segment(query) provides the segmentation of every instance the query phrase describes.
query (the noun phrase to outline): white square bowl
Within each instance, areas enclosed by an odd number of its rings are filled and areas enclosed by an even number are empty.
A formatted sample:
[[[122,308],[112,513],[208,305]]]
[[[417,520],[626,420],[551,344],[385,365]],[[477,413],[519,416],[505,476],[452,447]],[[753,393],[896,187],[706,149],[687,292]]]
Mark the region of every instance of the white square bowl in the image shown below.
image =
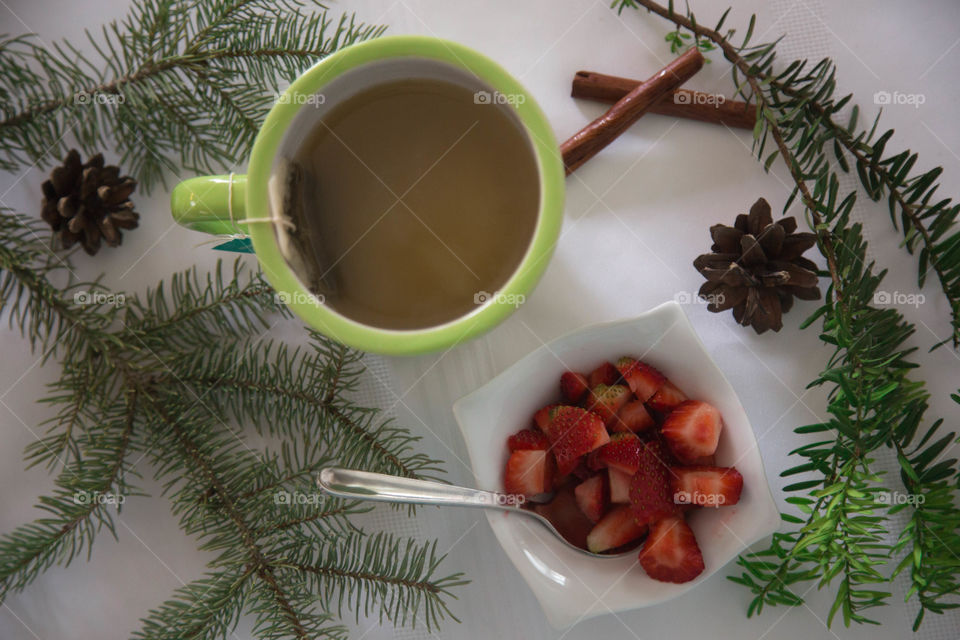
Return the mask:
[[[453,410],[466,444],[478,488],[503,491],[502,472],[507,458],[506,439],[512,433],[530,425],[534,411],[558,399],[560,374],[566,370],[588,372],[605,360],[612,361],[623,355],[637,357],[659,369],[690,397],[708,402],[720,410],[724,423],[716,455],[717,465],[737,467],[745,481],[740,501],[735,506],[696,509],[687,516],[703,554],[706,570],[694,580],[683,584],[662,583],[647,577],[634,554],[618,559],[594,559],[571,550],[532,519],[487,509],[486,516],[501,546],[535,594],[551,624],[559,629],[601,614],[644,607],[670,600],[692,589],[736,557],[744,548],[776,531],[781,521],[767,482],[755,436],[733,388],[710,357],[678,303],[667,302],[635,318],[589,326],[556,339],[529,354],[482,387],[455,403]]]

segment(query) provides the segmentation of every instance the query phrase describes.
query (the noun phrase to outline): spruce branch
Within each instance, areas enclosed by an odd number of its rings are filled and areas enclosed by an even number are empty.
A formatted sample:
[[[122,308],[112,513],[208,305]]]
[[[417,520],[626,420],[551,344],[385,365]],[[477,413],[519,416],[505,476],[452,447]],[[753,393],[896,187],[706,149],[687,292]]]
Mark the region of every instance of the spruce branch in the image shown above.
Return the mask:
[[[781,473],[802,478],[784,489],[797,494],[786,499],[801,515],[781,514],[789,529],[773,535],[769,548],[740,557],[743,573],[729,578],[754,592],[748,615],[777,604],[796,606],[804,602],[792,587],[814,581],[820,588],[836,585],[836,594],[827,619],[829,625],[839,612],[845,623],[875,623],[863,612],[886,603],[890,594],[884,585],[910,566],[909,598],[916,597],[920,607],[913,627],[918,629],[926,612],[942,613],[958,606],[956,594],[960,588],[960,564],[953,550],[960,547],[960,518],[957,506],[957,461],[940,456],[956,438],[956,432],[941,433],[942,420],[935,420],[911,450],[910,446],[922,428],[929,395],[922,382],[910,378],[917,365],[908,358],[914,350],[905,344],[915,329],[895,308],[876,308],[874,297],[885,274],[869,262],[861,225],[849,221],[856,193],[841,197],[838,175],[823,148],[832,148],[841,170],[850,171],[842,147],[854,156],[861,179],[871,198],[878,199],[887,187],[892,215],[899,204],[909,249],[920,245],[920,283],[930,263],[952,308],[953,338],[957,339],[960,262],[955,221],[958,207],[946,200],[930,205],[939,169],[908,179],[917,156],[905,152],[884,160],[883,151],[891,131],[871,143],[875,130],[856,133],[856,108],[843,136],[832,119],[852,98],[833,99],[835,69],[828,59],[807,70],[805,62],[795,62],[775,73],[775,43],[750,45],[755,15],[740,46],[732,44],[733,31],[721,32],[727,11],[713,30],[697,23],[691,11],[680,13],[649,0],[617,0],[614,7],[643,7],[689,32],[697,43],[705,39],[718,47],[733,66],[737,93],[756,105],[758,115],[753,149],[768,171],[776,157],[784,161],[795,185],[784,210],[799,196],[818,239],[831,283],[824,303],[803,325],[821,320],[821,339],[835,348],[825,368],[811,385],[829,387],[826,421],[796,428],[797,434],[817,434],[823,439],[791,451],[805,461]],[[901,486],[910,498],[907,505],[891,505],[882,473],[872,470],[875,452],[886,448],[895,450],[901,469]],[[893,544],[885,540],[891,514],[911,507],[911,520]],[[881,567],[900,553],[905,556],[892,571],[882,572]],[[764,151],[769,140],[774,151]]]
[[[353,16],[332,17],[320,2],[292,0],[137,0],[126,18],[85,35],[96,53],[92,60],[67,41],[48,45],[29,35],[0,39],[0,170],[15,170],[26,164],[43,163],[62,156],[69,142],[63,136],[72,131],[78,146],[88,155],[113,147],[121,157],[121,161],[147,191],[180,167],[206,173],[244,158],[279,88],[319,59],[343,46],[380,35],[385,28],[358,23]]]
[[[38,507],[50,514],[0,537],[0,603],[10,591],[21,591],[42,572],[54,564],[66,566],[78,555],[86,551],[88,560],[95,534],[105,528],[116,538],[111,505],[136,492],[126,479],[133,473],[126,458],[131,446],[137,414],[138,392],[128,388],[121,406],[115,407],[96,437],[89,440],[84,447],[83,455],[65,466],[56,479],[54,494],[41,498]]]
[[[17,311],[16,321],[41,354],[56,353],[64,371],[45,399],[55,411],[46,433],[26,451],[29,462],[59,469],[55,491],[38,503],[49,514],[0,538],[0,596],[25,589],[35,577],[54,564],[65,565],[90,548],[97,533],[106,528],[112,535],[119,512],[113,504],[138,495],[131,461],[146,457],[184,531],[210,556],[205,577],[187,586],[146,617],[137,638],[223,638],[234,629],[241,614],[252,615],[258,638],[344,638],[348,632],[339,619],[355,606],[354,616],[373,614],[401,625],[423,624],[432,629],[451,616],[447,602],[463,581],[459,573],[443,577],[433,545],[403,538],[367,535],[350,518],[371,506],[317,494],[312,479],[322,466],[346,464],[430,478],[440,473],[439,462],[415,451],[415,437],[351,400],[364,372],[360,355],[313,333],[308,347],[293,350],[266,335],[282,309],[259,273],[250,273],[238,262],[231,270],[218,268],[208,276],[191,269],[139,296],[125,295],[121,310],[87,308],[57,289],[48,278],[60,272],[35,266],[44,258],[43,241],[23,216],[2,215],[0,225],[8,230],[0,244],[0,308]],[[258,425],[271,442],[261,450],[246,443],[242,425]],[[293,495],[310,497],[304,503],[288,498]]]
[[[461,573],[436,579],[437,568],[444,558],[436,553],[436,544],[420,544],[382,533],[371,536],[352,534],[341,538],[336,545],[319,547],[306,537],[290,550],[290,556],[282,563],[285,569],[308,576],[311,591],[323,593],[328,602],[337,602],[337,615],[342,617],[344,608],[353,609],[357,622],[361,613],[368,617],[376,613],[382,625],[384,618],[395,624],[405,624],[420,611],[428,628],[436,626],[444,617],[456,618],[448,608],[444,597],[456,598],[451,589],[465,584]]]

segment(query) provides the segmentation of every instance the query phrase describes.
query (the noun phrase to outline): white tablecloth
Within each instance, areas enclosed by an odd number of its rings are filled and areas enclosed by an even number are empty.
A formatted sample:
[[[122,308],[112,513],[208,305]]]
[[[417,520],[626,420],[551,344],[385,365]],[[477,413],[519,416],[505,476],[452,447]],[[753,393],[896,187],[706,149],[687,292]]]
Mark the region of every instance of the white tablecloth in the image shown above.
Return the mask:
[[[514,316],[483,338],[444,353],[414,358],[373,358],[364,397],[393,412],[423,438],[423,449],[446,460],[451,482],[473,481],[449,405],[543,342],[588,323],[632,315],[680,294],[691,297],[701,282],[690,261],[709,248],[708,226],[730,221],[761,195],[777,209],[786,201],[788,180],[780,164],[767,176],[750,155],[750,134],[708,125],[650,115],[569,179],[564,233],[543,282]],[[464,571],[472,581],[451,607],[463,624],[447,623],[437,638],[737,638],[898,640],[909,637],[915,603],[903,604],[903,582],[893,585],[892,605],[874,612],[882,627],[823,626],[832,594],[810,590],[807,607],[770,609],[749,621],[744,614],[750,594],[724,578],[737,570],[729,567],[686,596],[655,608],[591,620],[563,633],[549,628],[533,597],[497,545],[482,515],[473,511],[423,509],[414,521],[382,508],[366,519],[372,527],[388,526],[400,534],[437,538],[450,555],[442,567],[449,572]],[[876,91],[924,94],[921,108],[893,104],[884,114],[884,125],[898,129],[890,148],[919,150],[921,168],[944,164],[945,195],[955,196],[960,166],[960,132],[955,117],[960,91],[956,78],[960,6],[947,0],[917,4],[886,1],[755,0],[737,2],[726,24],[744,30],[751,12],[759,12],[755,42],[789,34],[780,48],[784,57],[835,57],[842,91],[854,91],[867,118],[877,111],[872,98]],[[620,19],[603,0],[458,2],[434,0],[363,1],[333,5],[356,10],[361,19],[388,23],[391,33],[424,33],[458,40],[495,58],[527,85],[563,139],[601,112],[602,106],[569,99],[569,80],[579,68],[643,78],[669,60],[662,20],[627,10]],[[179,531],[163,498],[128,501],[118,527],[119,543],[101,535],[91,561],[49,570],[23,593],[10,596],[0,610],[0,639],[127,638],[142,614],[201,573],[204,558]],[[699,304],[686,308],[704,342],[737,391],[758,434],[771,485],[782,500],[780,470],[793,463],[786,454],[801,442],[793,427],[822,419],[824,393],[805,390],[829,354],[813,330],[798,332],[797,326],[814,305],[802,304],[786,317],[784,331],[759,337],[735,325],[730,314],[711,315]],[[41,469],[23,470],[20,454],[47,410],[34,402],[57,375],[56,367],[32,367],[36,359],[15,333],[3,328],[4,364],[0,373],[0,532],[38,516],[32,504],[52,483]],[[142,227],[126,235],[122,249],[76,260],[81,275],[106,272],[109,285],[138,291],[188,264],[212,265],[219,256],[197,245],[201,237],[171,224],[165,192],[135,195]],[[66,35],[78,42],[82,28],[123,14],[125,3],[96,0],[69,4],[35,0],[9,0],[0,7],[0,33],[38,32],[46,42]],[[958,381],[958,354],[946,348],[928,354],[926,350],[948,333],[946,303],[931,284],[924,291],[926,303],[904,309],[918,327],[916,359],[933,395],[931,414],[956,418],[958,412],[947,396]],[[916,260],[900,250],[884,207],[860,200],[856,215],[865,221],[874,259],[891,270],[886,289],[915,292]],[[44,170],[0,176],[1,203],[29,212],[37,211]],[[715,60],[687,86],[730,94],[729,66],[714,53]],[[960,636],[960,614],[929,618],[916,639],[955,640]],[[361,619],[356,638],[423,638],[425,631],[392,630]],[[701,22],[714,22],[727,3],[700,0],[693,3]],[[301,338],[295,326],[277,331],[294,342]],[[235,637],[249,638],[249,625],[243,622]]]

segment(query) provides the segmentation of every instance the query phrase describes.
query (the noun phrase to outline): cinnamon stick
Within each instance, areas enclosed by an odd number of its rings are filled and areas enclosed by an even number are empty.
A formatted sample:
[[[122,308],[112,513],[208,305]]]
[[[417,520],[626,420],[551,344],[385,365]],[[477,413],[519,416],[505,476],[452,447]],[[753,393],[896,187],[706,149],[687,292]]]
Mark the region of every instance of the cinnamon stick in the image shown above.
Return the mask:
[[[608,111],[589,124],[562,144],[560,148],[567,176],[605,147],[629,127],[655,104],[700,70],[703,64],[703,57],[696,48],[692,48],[645,81],[638,84],[612,105]]]
[[[678,88],[650,107],[649,112],[724,125],[734,128],[754,129],[756,113],[753,106],[741,101],[727,100],[715,95]],[[575,75],[572,84],[571,95],[576,98],[584,98],[614,104],[642,83],[637,80],[602,74],[590,71],[578,71]]]

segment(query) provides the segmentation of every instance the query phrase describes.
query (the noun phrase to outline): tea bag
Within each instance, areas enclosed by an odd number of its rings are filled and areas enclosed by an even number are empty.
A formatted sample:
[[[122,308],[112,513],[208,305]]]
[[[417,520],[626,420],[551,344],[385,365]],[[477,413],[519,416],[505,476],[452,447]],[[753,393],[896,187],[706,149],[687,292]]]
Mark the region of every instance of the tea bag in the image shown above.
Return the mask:
[[[273,217],[283,222],[275,225],[278,247],[288,265],[311,293],[325,296],[334,295],[337,291],[337,282],[325,254],[321,243],[311,241],[309,230],[305,227],[308,216],[307,207],[319,201],[317,194],[319,187],[317,176],[310,174],[302,164],[292,159],[281,158],[278,167],[269,180],[268,190]]]

